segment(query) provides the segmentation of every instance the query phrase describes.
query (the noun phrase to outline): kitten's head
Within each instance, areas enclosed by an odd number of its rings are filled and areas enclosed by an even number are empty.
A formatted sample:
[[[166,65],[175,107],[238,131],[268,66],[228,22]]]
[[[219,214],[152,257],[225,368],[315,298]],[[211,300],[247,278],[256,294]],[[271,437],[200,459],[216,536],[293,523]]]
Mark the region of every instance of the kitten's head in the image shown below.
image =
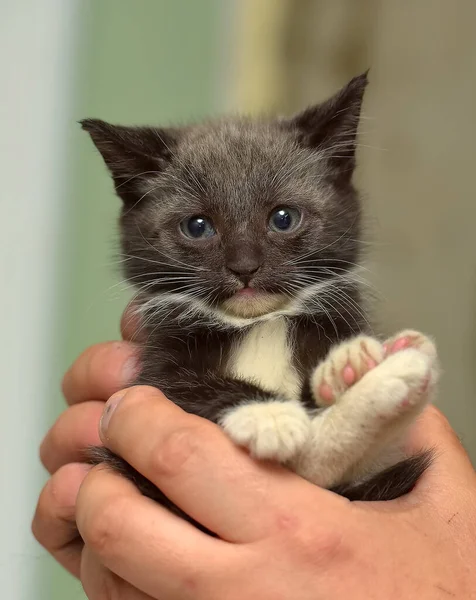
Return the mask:
[[[329,280],[340,276],[356,261],[358,249],[360,205],[351,181],[355,165],[356,132],[367,78],[365,74],[355,78],[332,98],[289,119],[229,118],[177,128],[122,127],[91,119],[82,122],[83,128],[89,132],[112,175],[117,193],[123,201],[121,221],[122,245],[126,276],[147,295],[190,302],[212,312],[238,317],[254,317],[280,310],[299,310],[301,299],[312,297]]]

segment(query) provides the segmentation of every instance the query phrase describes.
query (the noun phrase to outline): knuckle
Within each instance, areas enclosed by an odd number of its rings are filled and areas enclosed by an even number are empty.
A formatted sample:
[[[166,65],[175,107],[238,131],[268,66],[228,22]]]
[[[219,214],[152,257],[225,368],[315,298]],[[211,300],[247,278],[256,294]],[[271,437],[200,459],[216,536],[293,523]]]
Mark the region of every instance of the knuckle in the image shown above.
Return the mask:
[[[203,445],[204,441],[209,435],[209,429],[205,424],[197,423],[178,428],[170,432],[156,444],[152,451],[150,459],[150,464],[151,472],[172,477],[183,472],[188,467]]]
[[[345,542],[345,537],[341,528],[329,528],[320,527],[303,528],[299,528],[290,534],[286,544],[295,557],[296,556],[303,562],[317,566],[321,566],[337,560],[344,557],[348,553],[349,547]]]
[[[120,495],[107,503],[102,503],[89,512],[84,521],[81,533],[85,542],[94,552],[100,556],[111,556],[115,554],[121,541],[123,532],[123,526],[126,515],[130,514],[133,509],[130,505],[129,499]]]
[[[85,475],[85,471],[78,465],[74,463],[70,463],[60,467],[50,479],[50,499],[52,504],[60,511],[62,516],[70,513],[74,506],[77,490]]]

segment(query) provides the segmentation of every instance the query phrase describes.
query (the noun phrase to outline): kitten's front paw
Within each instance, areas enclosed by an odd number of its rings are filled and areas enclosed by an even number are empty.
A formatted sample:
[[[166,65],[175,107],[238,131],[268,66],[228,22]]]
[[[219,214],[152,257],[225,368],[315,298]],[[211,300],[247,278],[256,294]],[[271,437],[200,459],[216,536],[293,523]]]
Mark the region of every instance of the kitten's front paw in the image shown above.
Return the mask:
[[[337,401],[347,390],[361,379],[365,374],[383,361],[385,353],[384,346],[376,339],[365,335],[361,335],[340,344],[330,351],[325,360],[317,366],[311,378],[311,387],[317,406],[327,406]]]
[[[284,463],[296,455],[304,446],[308,439],[310,432],[310,418],[302,406],[298,402],[283,401],[271,401],[267,402],[254,402],[240,406],[227,412],[220,422],[225,431],[235,443],[248,448],[253,456],[260,459],[271,459]]]
[[[436,362],[437,354],[436,346],[432,340],[423,334],[417,331],[408,329],[410,330],[404,330],[392,337],[386,340],[383,345],[386,356],[393,354],[401,350],[409,348],[413,348],[418,350],[430,358],[434,362]]]
[[[415,408],[419,410],[429,401],[429,397],[437,379],[436,358],[414,347],[408,346],[397,350],[388,356],[379,368],[375,370],[372,382],[375,386],[376,392],[374,400],[374,405],[376,409],[376,414],[380,419],[394,421],[400,416],[408,413],[412,414]]]
[[[419,332],[414,330],[403,330],[394,336],[386,340],[383,345],[386,357],[390,357],[394,354],[407,349],[413,349],[417,350],[428,358],[430,367],[427,386],[430,390],[435,385],[438,379],[440,370],[438,361],[436,345],[430,338]]]

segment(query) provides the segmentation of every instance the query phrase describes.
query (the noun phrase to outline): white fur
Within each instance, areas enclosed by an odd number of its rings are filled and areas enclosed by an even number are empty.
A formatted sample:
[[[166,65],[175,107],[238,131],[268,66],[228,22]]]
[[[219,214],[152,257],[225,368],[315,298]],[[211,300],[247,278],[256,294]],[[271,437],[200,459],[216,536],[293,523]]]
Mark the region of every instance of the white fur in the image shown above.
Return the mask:
[[[303,446],[309,436],[310,418],[298,401],[301,387],[300,377],[292,365],[291,349],[288,342],[287,324],[284,317],[270,321],[257,323],[242,337],[238,339],[231,353],[227,370],[227,375],[254,383],[262,389],[275,393],[278,398],[286,399],[291,401],[254,401],[228,411],[222,421],[223,428],[236,443],[247,446],[255,457],[265,459],[273,459],[284,462],[294,456]]]
[[[234,442],[248,448],[253,456],[260,459],[272,459],[284,463],[294,457],[302,450],[309,438],[311,421],[307,413],[299,402],[287,401],[255,401],[230,410],[221,421],[221,425]]]
[[[289,302],[289,298],[283,294],[259,293],[253,297],[249,297],[237,295],[231,297],[224,301],[219,308],[224,311],[232,317],[245,318],[251,318],[273,313],[287,306]]]
[[[232,316],[197,299],[192,299],[185,294],[168,294],[144,303],[143,310],[154,308],[167,314],[169,305],[187,303],[191,307],[184,312],[184,319],[192,318],[204,324],[238,330],[251,327],[237,342],[231,353],[227,370],[228,375],[251,382],[276,395],[275,401],[257,399],[226,412],[220,424],[236,443],[246,446],[256,458],[273,459],[288,464],[299,474],[314,483],[324,487],[364,478],[397,461],[401,453],[400,447],[408,429],[430,398],[438,377],[436,350],[431,340],[417,332],[405,331],[394,338],[407,336],[412,338],[412,347],[384,357],[383,346],[376,339],[359,336],[332,350],[326,360],[317,367],[311,381],[317,405],[319,402],[319,386],[324,381],[331,386],[335,404],[311,418],[298,401],[302,382],[292,365],[285,315],[306,314],[308,299],[318,297],[331,283],[324,282],[306,288],[283,308],[264,315],[248,318]],[[349,386],[342,381],[342,370],[349,363],[357,374],[355,383]],[[371,369],[366,362],[369,356],[378,364]]]
[[[320,398],[320,388],[322,384],[326,384],[332,392],[334,399],[336,400],[350,387],[344,382],[343,371],[347,365],[352,368],[355,374],[355,382],[359,380],[372,368],[369,362],[370,358],[376,365],[381,363],[384,357],[384,351],[383,344],[376,339],[366,335],[359,335],[332,348],[324,361],[319,364],[311,377],[311,387],[317,405],[326,405],[330,403]]]
[[[326,487],[371,474],[378,467],[395,462],[395,452],[408,428],[429,400],[433,386],[436,382],[436,363],[429,354],[413,348],[408,348],[391,355],[375,368],[371,370],[359,381],[347,390],[333,406],[314,417],[311,426],[311,436],[301,453],[293,462],[293,470],[314,483]],[[429,388],[425,387],[429,380]]]
[[[255,324],[267,322],[286,316],[296,316],[307,313],[309,309],[305,304],[313,299],[319,298],[319,294],[324,292],[336,284],[336,280],[353,282],[357,281],[358,273],[361,269],[357,267],[343,274],[330,279],[326,281],[322,281],[306,287],[296,293],[294,297],[284,307],[269,313],[251,317],[244,317],[234,316],[219,308],[210,307],[206,302],[199,298],[195,298],[186,293],[171,292],[152,297],[137,308],[138,312],[145,312],[151,309],[162,310],[167,314],[171,305],[190,305],[189,309],[184,311],[183,318],[192,317],[197,321],[217,327],[241,329]],[[316,313],[316,305],[312,304],[312,313]],[[322,313],[326,314],[325,304],[322,308]]]
[[[237,341],[231,353],[227,369],[227,375],[254,383],[263,389],[277,394],[290,400],[298,400],[300,395],[301,379],[292,365],[292,349],[289,347],[287,325],[284,318],[256,324],[241,338]]]

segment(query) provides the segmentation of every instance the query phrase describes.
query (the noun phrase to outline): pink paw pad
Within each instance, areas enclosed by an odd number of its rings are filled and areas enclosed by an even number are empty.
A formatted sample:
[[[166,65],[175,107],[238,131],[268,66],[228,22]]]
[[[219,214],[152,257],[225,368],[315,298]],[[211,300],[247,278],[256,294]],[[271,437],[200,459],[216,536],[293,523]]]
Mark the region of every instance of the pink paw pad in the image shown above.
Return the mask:
[[[342,374],[343,379],[346,385],[349,386],[353,384],[356,380],[356,373],[355,371],[350,364],[347,364],[344,368]]]
[[[409,348],[412,344],[412,339],[409,337],[402,337],[396,339],[390,346],[387,344],[384,345],[384,349],[386,354],[390,354],[395,353],[406,348]]]
[[[330,404],[334,402],[335,399],[333,391],[330,385],[324,382],[319,386],[319,395],[322,400],[326,403]]]

